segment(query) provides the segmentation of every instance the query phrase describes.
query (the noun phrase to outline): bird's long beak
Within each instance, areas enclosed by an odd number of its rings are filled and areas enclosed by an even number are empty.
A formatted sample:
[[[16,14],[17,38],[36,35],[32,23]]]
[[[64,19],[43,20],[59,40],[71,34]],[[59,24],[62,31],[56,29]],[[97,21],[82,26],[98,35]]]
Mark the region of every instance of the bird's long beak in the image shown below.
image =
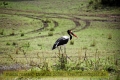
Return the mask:
[[[78,38],[72,31],[70,33],[74,36]]]

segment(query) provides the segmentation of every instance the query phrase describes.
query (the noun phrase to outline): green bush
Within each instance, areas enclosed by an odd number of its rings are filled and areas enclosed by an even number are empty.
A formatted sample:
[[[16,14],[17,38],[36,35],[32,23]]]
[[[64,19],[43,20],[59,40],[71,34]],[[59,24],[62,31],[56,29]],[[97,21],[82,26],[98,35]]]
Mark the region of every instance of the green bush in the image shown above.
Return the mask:
[[[28,43],[25,43],[21,46],[24,47],[29,48],[30,46],[30,42],[26,42]]]
[[[13,32],[9,35],[14,36],[16,34]]]
[[[9,41],[8,43],[7,41],[6,45],[10,45]]]
[[[74,45],[74,40],[71,40],[70,43],[70,45]]]
[[[21,33],[21,37],[24,36],[24,33]]]
[[[42,46],[42,44],[37,44],[37,46]]]
[[[110,34],[108,34],[108,39],[112,39],[112,35]]]
[[[54,28],[52,27],[51,26],[50,31],[54,31]]]
[[[13,47],[14,46],[18,44],[15,42],[12,43]]]
[[[89,5],[91,5],[95,2],[91,0],[90,0],[89,3]]]
[[[4,28],[0,33],[2,35],[4,35]]]
[[[89,3],[88,7],[89,6],[91,6],[95,9],[101,8],[105,8],[105,6],[109,6],[110,7],[115,6],[116,7],[120,7],[119,2],[118,0],[90,0]]]
[[[119,7],[120,6],[119,3],[120,1],[118,0],[100,0],[100,2],[102,5],[113,6],[118,6]]]
[[[113,65],[106,65],[105,68],[105,70],[109,72],[113,72],[117,71],[117,67]]]
[[[96,43],[94,39],[93,42],[89,45],[92,47],[96,46]]]
[[[53,36],[53,32],[51,30],[49,33],[48,31],[48,36]]]

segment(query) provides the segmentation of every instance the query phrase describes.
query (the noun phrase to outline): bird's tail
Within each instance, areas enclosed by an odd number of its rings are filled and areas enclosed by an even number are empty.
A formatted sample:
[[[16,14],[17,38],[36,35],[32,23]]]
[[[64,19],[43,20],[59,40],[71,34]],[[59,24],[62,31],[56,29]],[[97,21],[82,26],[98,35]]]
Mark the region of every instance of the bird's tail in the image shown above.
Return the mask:
[[[54,44],[52,48],[53,51],[56,47],[56,44]]]

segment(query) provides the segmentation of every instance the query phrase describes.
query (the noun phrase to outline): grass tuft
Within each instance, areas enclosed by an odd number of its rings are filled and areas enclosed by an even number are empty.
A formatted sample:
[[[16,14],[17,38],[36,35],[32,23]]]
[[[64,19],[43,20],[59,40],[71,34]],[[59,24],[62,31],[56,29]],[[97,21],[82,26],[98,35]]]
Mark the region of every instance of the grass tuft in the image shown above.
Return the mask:
[[[37,44],[37,46],[42,46],[42,44]]]
[[[14,46],[18,44],[15,42],[12,43],[13,47]]]
[[[19,54],[19,52],[21,49],[21,47],[17,47],[15,51],[15,54]]]
[[[24,36],[24,33],[21,33],[21,37]]]
[[[89,49],[85,46],[84,45],[83,50]]]
[[[10,45],[9,41],[8,43],[7,41],[6,45]]]
[[[0,35],[4,35],[4,28],[0,33]]]
[[[71,40],[70,43],[70,45],[74,45],[74,40]]]
[[[28,42],[24,44],[23,44],[22,48],[23,47],[29,48],[30,46],[30,42]]]
[[[54,28],[52,27],[51,26],[50,31],[54,31]]]
[[[49,33],[48,31],[48,36],[53,36],[53,32],[51,30]]]
[[[96,45],[96,43],[94,39],[93,41],[90,45],[90,47],[95,47]]]
[[[15,35],[14,30],[11,34],[10,32],[10,36],[14,36]]]
[[[108,39],[112,39],[112,34],[108,34]]]

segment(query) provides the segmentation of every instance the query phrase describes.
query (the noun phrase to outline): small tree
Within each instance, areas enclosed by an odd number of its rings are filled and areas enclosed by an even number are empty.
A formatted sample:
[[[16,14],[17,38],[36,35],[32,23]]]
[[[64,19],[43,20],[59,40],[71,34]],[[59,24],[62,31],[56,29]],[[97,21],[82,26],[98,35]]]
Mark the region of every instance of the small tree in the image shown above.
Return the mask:
[[[8,5],[8,3],[4,1],[3,4],[6,9],[6,5]]]

